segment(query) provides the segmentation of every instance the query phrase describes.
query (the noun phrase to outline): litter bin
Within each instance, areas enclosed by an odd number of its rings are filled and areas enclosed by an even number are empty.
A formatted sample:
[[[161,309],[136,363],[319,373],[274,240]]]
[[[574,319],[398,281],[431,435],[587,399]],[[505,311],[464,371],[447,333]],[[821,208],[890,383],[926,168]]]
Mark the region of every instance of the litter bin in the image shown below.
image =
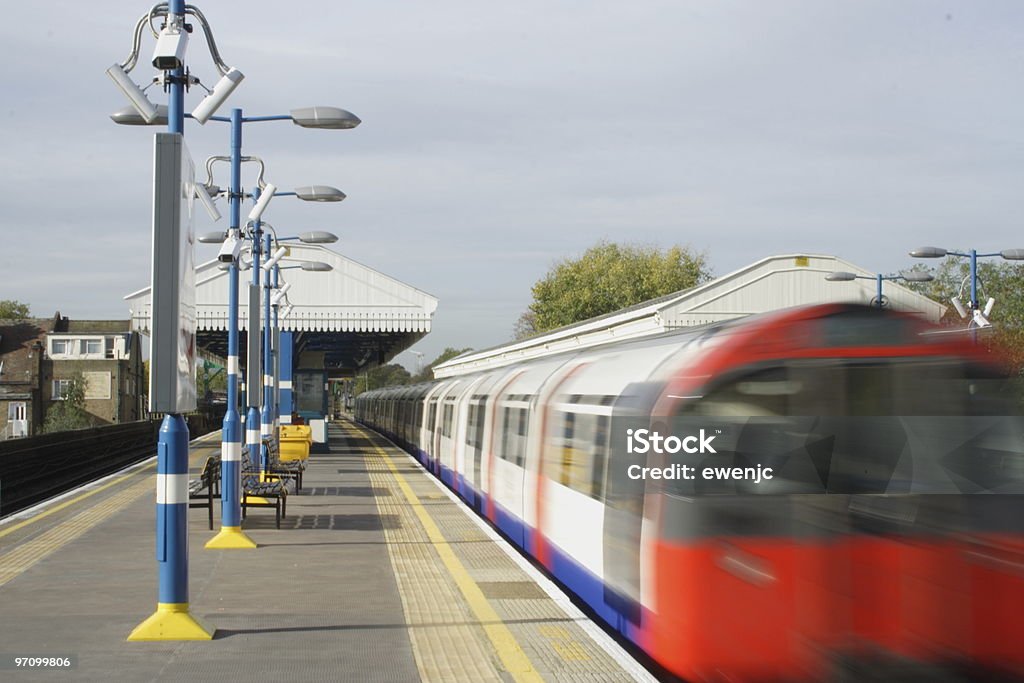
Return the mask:
[[[281,425],[279,436],[280,460],[284,461],[301,460],[308,460],[310,448],[312,441],[312,429],[307,425]]]

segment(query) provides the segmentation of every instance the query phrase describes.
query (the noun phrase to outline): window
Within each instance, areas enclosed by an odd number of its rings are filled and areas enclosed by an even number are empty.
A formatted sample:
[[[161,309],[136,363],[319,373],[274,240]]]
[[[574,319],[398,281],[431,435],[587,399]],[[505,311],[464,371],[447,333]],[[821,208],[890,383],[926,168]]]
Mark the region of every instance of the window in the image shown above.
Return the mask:
[[[502,447],[497,456],[522,467],[525,461],[528,426],[528,410],[524,408],[511,408],[505,407],[503,411],[503,424]]]
[[[590,497],[601,500],[603,495],[608,443],[609,416],[590,413],[576,413],[567,411],[561,413],[562,421],[547,448],[546,465],[553,479],[563,485],[581,492]]]
[[[447,404],[443,406],[443,414],[441,431],[443,436],[451,438],[452,434],[453,413],[454,409],[452,404]]]
[[[58,339],[52,339],[51,342],[51,354],[68,354],[68,340]]]
[[[70,389],[72,382],[70,379],[54,379],[52,382],[52,391],[51,400],[62,400],[66,397],[67,393]]]
[[[103,344],[102,340],[96,339],[84,339],[80,341],[80,350],[81,354],[99,354],[103,353]]]

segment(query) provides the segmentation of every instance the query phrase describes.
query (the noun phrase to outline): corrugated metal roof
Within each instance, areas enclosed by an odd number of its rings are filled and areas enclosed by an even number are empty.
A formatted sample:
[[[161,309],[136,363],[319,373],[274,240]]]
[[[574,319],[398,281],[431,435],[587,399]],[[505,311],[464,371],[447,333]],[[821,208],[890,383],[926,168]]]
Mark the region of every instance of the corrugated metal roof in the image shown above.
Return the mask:
[[[821,255],[789,254],[768,257],[704,284],[660,297],[522,340],[479,351],[465,353],[434,368],[435,376],[441,378],[507,365],[518,361],[620,340],[656,334],[669,329],[707,324],[794,306],[837,302],[870,303],[876,292],[875,274],[835,256]],[[892,281],[885,281],[882,289],[894,309],[918,313],[931,322],[938,322],[945,310],[945,306]],[[825,275],[835,271],[847,271],[869,278],[843,282],[826,282]]]

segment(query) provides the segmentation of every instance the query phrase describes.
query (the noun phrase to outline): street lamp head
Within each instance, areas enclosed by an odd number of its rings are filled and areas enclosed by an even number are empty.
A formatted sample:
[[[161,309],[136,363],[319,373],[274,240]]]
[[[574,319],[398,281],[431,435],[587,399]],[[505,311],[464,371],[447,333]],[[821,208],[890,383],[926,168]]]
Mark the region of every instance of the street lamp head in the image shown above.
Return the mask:
[[[1000,252],[1001,258],[1008,260],[1024,260],[1024,249],[1008,249]]]
[[[108,68],[106,72],[129,100],[136,111],[145,122],[152,123],[158,112],[158,107],[151,102],[140,87],[130,78],[125,70],[117,63]]]
[[[347,197],[341,190],[333,187],[322,185],[309,186],[299,187],[295,189],[295,193],[299,200],[317,202],[338,202],[343,200]]]
[[[308,128],[335,129],[353,129],[362,122],[358,117],[350,112],[339,108],[326,106],[315,106],[290,110],[290,115],[293,121],[297,125]]]
[[[909,252],[909,255],[916,258],[940,258],[945,257],[948,253],[946,249],[935,247],[926,246],[915,249]]]
[[[901,272],[900,275],[903,279],[909,282],[918,282],[920,283],[933,281],[934,277],[929,273],[911,270]]]
[[[300,266],[302,270],[307,271],[323,272],[330,271],[333,269],[331,265],[325,262],[311,261],[301,262]]]
[[[857,278],[856,274],[850,272],[841,271],[831,272],[824,277],[828,281],[840,282],[841,281],[851,281]]]
[[[133,106],[126,106],[114,112],[110,115],[111,120],[120,125],[135,125],[166,126],[168,121],[168,112],[167,105],[161,104],[154,105],[155,113],[152,119],[147,119]]]
[[[299,240],[304,243],[315,244],[333,243],[338,241],[338,237],[332,233],[324,231],[311,231],[298,234]]]
[[[227,236],[225,230],[220,232],[212,232],[203,234],[198,236],[196,240],[200,243],[209,244],[220,244],[224,242]]]

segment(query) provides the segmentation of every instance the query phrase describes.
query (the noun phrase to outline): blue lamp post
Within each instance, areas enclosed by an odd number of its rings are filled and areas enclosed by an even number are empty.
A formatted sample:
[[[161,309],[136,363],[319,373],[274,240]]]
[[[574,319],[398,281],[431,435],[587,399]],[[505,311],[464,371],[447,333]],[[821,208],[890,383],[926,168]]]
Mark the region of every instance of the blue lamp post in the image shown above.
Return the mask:
[[[165,395],[179,395],[163,368],[157,373],[157,365],[169,365],[167,358],[182,351],[172,342],[161,340],[160,354],[153,354],[154,372],[153,392],[161,398],[156,409],[166,411],[158,440],[156,534],[158,573],[158,602],[156,612],[132,631],[128,640],[209,640],[215,632],[190,614],[188,595],[188,429],[181,412],[187,402],[164,399]],[[191,26],[186,23],[186,15],[192,15],[203,28],[211,57],[222,78],[194,110],[193,116],[201,120],[213,114],[243,79],[241,72],[226,65],[220,57],[209,24],[199,9],[180,0],[156,4],[136,22],[131,54],[127,59],[108,68],[107,73],[130,102],[135,115],[147,124],[167,124],[168,134],[184,134],[184,98],[186,89],[200,82],[185,70],[185,59]],[[151,64],[163,74],[153,81],[162,83],[169,98],[162,121],[158,121],[161,110],[128,75],[138,63],[142,34],[156,17],[163,17]],[[160,279],[154,277],[153,302],[168,289],[173,290],[180,286],[176,276],[161,275]],[[166,245],[154,236],[154,265],[164,262]],[[157,317],[175,313],[154,307],[154,338]],[[156,199],[162,186],[159,181],[153,191]],[[173,147],[177,144],[172,137],[167,143]],[[157,137],[157,148],[164,143]],[[161,218],[155,210],[154,220]]]
[[[243,163],[257,163],[260,169],[258,184],[250,196],[258,203],[250,215],[253,264],[253,285],[258,288],[260,283],[259,271],[263,223],[259,218],[273,196],[293,196],[303,201],[318,202],[337,202],[345,199],[345,194],[336,188],[323,185],[300,187],[293,191],[277,191],[275,186],[263,183],[264,164],[258,157],[242,156],[242,128],[245,123],[279,120],[291,120],[297,125],[308,128],[345,129],[359,125],[360,121],[354,114],[335,107],[316,106],[292,111],[289,115],[245,117],[241,109],[232,109],[230,117],[208,115],[207,120],[230,123],[230,157],[216,156],[207,160],[207,180],[204,187],[215,194],[220,190],[213,185],[213,164],[218,161],[230,163],[231,180],[227,193],[230,209],[230,223],[227,235],[217,233],[199,237],[200,242],[224,242],[219,258],[227,264],[229,276],[228,345],[228,404],[223,423],[222,436],[222,526],[220,532],[206,544],[206,548],[255,548],[256,544],[241,530],[241,487],[240,482],[242,439],[241,417],[238,411],[239,357],[238,341],[239,279],[238,256],[243,237],[240,216],[242,200],[246,197],[241,184],[241,168]],[[254,386],[246,392],[247,411],[245,440],[254,458],[262,449],[259,411],[255,397],[259,396]],[[151,120],[147,120],[131,107],[125,107],[110,116],[115,122],[125,125],[158,125],[167,120],[167,112],[159,109]],[[250,330],[249,334],[258,334],[258,330]],[[262,453],[258,464],[263,465]]]
[[[903,273],[884,275],[880,273],[873,276],[866,276],[844,271],[836,271],[826,275],[824,279],[834,282],[852,281],[856,279],[872,280],[876,281],[876,296],[872,303],[880,309],[884,307],[884,301],[882,289],[883,281],[894,281],[903,280],[909,282],[928,282],[934,278],[930,274],[913,271],[907,271]]]
[[[957,298],[953,298],[954,305],[963,317],[971,317],[969,324],[972,328],[989,324],[985,317],[991,312],[988,306],[982,316],[978,296],[978,267],[977,262],[979,258],[999,257],[1005,260],[1024,260],[1024,249],[1011,249],[988,253],[979,253],[974,249],[964,252],[954,251],[936,247],[920,247],[909,252],[910,256],[917,258],[940,258],[951,256],[969,259],[969,274],[970,292],[969,309],[965,311]]]
[[[308,271],[329,271],[333,268],[329,264],[316,261],[303,261],[293,265],[280,265],[292,261],[286,257],[287,250],[279,245],[283,242],[298,241],[309,244],[323,244],[336,242],[338,238],[332,233],[324,231],[311,231],[292,236],[278,237],[272,226],[265,224],[268,229],[268,233],[265,238],[264,250],[269,254],[272,248],[271,237],[276,250],[263,267],[267,274],[267,282],[264,292],[264,309],[271,311],[270,324],[265,330],[265,347],[271,349],[265,373],[265,387],[269,382],[269,388],[265,388],[265,399],[261,424],[266,434],[272,434],[280,417],[277,402],[277,389],[280,385],[281,361],[278,349],[273,349],[269,342],[273,331],[279,330],[278,308],[287,290],[279,290],[280,270],[301,269]],[[325,197],[332,188],[321,186],[310,188],[300,188],[297,193],[314,191]],[[271,295],[272,290],[278,290],[278,294]],[[328,198],[319,201],[330,201]]]
[[[282,338],[280,348],[274,348],[270,396],[269,417],[272,427],[272,434],[277,428],[279,422],[291,423],[291,355],[284,353],[286,343]],[[286,299],[291,283],[281,283],[280,271],[294,269],[317,272],[324,272],[332,270],[332,265],[318,261],[304,261],[291,265],[281,265],[286,259],[277,259],[280,249],[272,266],[272,282],[268,282],[267,293],[272,313],[272,322],[273,330],[283,335],[278,318],[289,315],[293,305]],[[327,243],[336,241],[337,237],[327,232],[309,232],[297,237],[280,238],[280,241],[297,239],[309,243]],[[281,410],[279,391],[287,390],[288,410],[286,414]],[[282,304],[287,304],[283,316],[280,312]],[[274,295],[269,293],[275,289]]]

